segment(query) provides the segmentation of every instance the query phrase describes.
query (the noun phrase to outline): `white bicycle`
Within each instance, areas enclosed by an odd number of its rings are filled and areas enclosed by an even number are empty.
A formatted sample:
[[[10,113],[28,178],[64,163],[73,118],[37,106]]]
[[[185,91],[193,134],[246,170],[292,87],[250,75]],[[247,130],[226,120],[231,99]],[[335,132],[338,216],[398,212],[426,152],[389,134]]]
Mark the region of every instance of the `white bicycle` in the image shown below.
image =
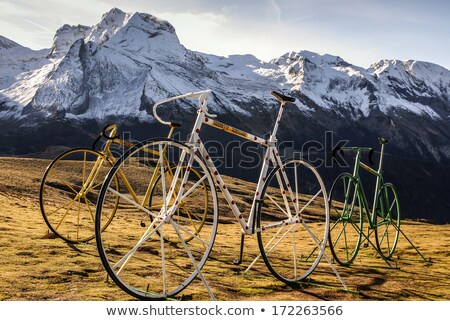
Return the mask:
[[[158,106],[178,99],[195,98],[198,104],[198,114],[188,142],[184,143],[168,139],[161,139],[144,141],[126,151],[112,167],[101,188],[96,209],[95,229],[97,245],[102,262],[111,279],[123,290],[139,299],[160,299],[174,296],[184,289],[198,276],[204,283],[210,295],[214,296],[201,270],[205,265],[214,243],[218,222],[218,202],[216,186],[221,190],[244,235],[257,234],[260,253],[249,266],[250,269],[258,259],[262,258],[273,276],[288,284],[296,283],[304,279],[315,269],[324,253],[329,229],[329,211],[325,186],[318,172],[313,166],[301,159],[281,159],[276,144],[276,135],[285,105],[296,100],[276,92],[271,92],[281,104],[272,132],[267,140],[215,120],[216,115],[209,114],[207,106],[209,90],[174,97],[155,103],[153,110],[154,118],[164,124],[170,124],[159,117],[156,112]],[[250,212],[245,219],[215,166],[200,137],[201,129],[204,124],[249,140],[265,147],[264,157]],[[116,205],[119,200],[115,216],[106,230],[102,231],[103,222],[108,219],[109,207]],[[127,188],[121,188],[119,170],[128,178]]]

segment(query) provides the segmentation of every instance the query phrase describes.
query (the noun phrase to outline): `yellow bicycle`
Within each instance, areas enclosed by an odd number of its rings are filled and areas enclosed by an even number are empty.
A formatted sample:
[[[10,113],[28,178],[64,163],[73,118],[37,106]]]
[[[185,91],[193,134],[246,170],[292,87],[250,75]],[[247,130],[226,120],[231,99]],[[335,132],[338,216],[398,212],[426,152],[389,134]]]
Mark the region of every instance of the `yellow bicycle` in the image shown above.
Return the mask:
[[[45,222],[52,233],[58,237],[70,243],[83,243],[92,240],[95,236],[94,230],[95,210],[97,200],[103,181],[116,159],[113,154],[112,146],[132,147],[134,143],[121,139],[117,134],[117,125],[106,125],[95,141],[92,148],[87,147],[71,149],[64,152],[51,161],[45,172],[41,181],[39,198],[41,212]],[[149,209],[160,206],[162,194],[161,189],[161,177],[156,175],[150,179],[146,191],[143,206]],[[142,193],[134,190],[130,182],[123,172],[119,171],[113,179],[113,185],[119,190],[126,191],[135,201],[139,201],[136,195]],[[185,207],[181,207],[176,215],[189,219],[190,224],[195,225],[195,230],[199,232],[205,221],[206,213],[192,217]],[[119,205],[118,197],[111,199],[108,210],[102,223],[103,230],[108,226],[115,215]],[[170,163],[165,155],[162,158],[162,166],[165,170],[166,174],[165,178],[171,180],[176,165]],[[95,146],[102,138],[107,140],[101,150],[96,150]],[[177,124],[171,123],[168,138],[172,137]]]

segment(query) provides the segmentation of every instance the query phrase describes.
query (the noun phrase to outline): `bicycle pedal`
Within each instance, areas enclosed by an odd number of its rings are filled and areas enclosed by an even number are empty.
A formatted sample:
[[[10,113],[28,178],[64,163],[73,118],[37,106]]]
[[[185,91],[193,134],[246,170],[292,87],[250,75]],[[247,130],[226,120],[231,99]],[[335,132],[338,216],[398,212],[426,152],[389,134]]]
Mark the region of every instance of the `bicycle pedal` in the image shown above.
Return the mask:
[[[368,243],[364,243],[363,246],[365,248],[366,248],[370,245]]]
[[[143,222],[141,222],[140,225],[142,227],[146,227],[146,224]]]
[[[234,265],[240,265],[242,262],[243,261],[239,259],[235,259],[233,262]]]

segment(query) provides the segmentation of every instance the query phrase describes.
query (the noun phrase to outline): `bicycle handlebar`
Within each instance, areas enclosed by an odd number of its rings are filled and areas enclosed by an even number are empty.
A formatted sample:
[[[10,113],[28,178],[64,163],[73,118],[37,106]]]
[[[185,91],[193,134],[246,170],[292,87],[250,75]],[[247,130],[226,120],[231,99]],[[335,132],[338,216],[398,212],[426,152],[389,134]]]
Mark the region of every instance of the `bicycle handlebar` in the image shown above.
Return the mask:
[[[374,151],[374,149],[369,147],[345,147],[337,146],[332,150],[332,154],[333,160],[336,156],[336,153],[339,152],[344,155],[344,151],[357,152],[362,151],[368,151],[368,160],[370,165],[372,165],[374,164],[372,158]]]
[[[100,134],[98,136],[93,143],[91,148],[95,150],[95,147],[98,142],[103,137],[104,137],[108,140],[113,140],[117,138],[118,139],[121,137],[118,135],[113,136],[109,136],[106,132],[106,131],[114,129],[116,126],[115,124],[109,125],[111,124],[107,124],[102,130]]]
[[[212,91],[210,90],[203,90],[205,91],[193,92],[192,92],[177,96],[165,99],[158,102],[154,104],[153,109],[153,115],[157,121],[158,120],[161,123],[167,125],[172,125],[172,123],[167,121],[162,120],[158,115],[156,110],[158,106],[168,102],[180,99],[189,98],[197,98],[198,100],[199,109],[203,110],[207,116],[213,118],[217,116],[217,115],[210,114],[208,113],[207,104],[208,94]]]
[[[102,136],[109,140],[114,140],[112,139],[120,138],[120,136],[118,135],[113,136],[109,136],[106,132],[108,130],[110,130],[114,128],[115,126],[114,124],[112,125],[107,124],[103,129],[102,132]]]

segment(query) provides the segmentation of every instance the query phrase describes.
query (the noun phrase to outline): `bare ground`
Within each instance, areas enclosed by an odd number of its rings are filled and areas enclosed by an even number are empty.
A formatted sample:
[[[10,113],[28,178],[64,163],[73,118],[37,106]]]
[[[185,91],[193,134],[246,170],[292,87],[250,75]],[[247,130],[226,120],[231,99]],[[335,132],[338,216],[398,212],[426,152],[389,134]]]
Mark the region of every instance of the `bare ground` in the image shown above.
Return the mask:
[[[403,221],[402,229],[430,262],[425,262],[410,245],[405,237],[401,236],[392,269],[376,255],[376,251],[370,246],[361,249],[354,265],[349,268],[334,265],[350,291],[346,291],[328,263],[324,259],[307,282],[294,289],[276,280],[268,271],[263,262],[259,262],[250,272],[244,275],[244,270],[258,252],[256,238],[246,238],[246,252],[241,266],[232,265],[239,252],[240,228],[237,224],[221,224],[211,256],[203,271],[217,299],[222,300],[425,300],[450,300],[450,226]],[[0,300],[134,300],[107,279],[107,275],[100,261],[94,241],[89,244],[71,245],[49,234],[39,209],[38,194],[40,179],[50,160],[11,158],[0,158],[0,252],[2,259],[0,266]],[[197,280],[174,299],[187,300],[208,300],[209,296],[201,282]],[[234,189],[249,190],[251,184],[230,178],[227,183]],[[221,215],[226,219],[228,209],[222,208]]]

